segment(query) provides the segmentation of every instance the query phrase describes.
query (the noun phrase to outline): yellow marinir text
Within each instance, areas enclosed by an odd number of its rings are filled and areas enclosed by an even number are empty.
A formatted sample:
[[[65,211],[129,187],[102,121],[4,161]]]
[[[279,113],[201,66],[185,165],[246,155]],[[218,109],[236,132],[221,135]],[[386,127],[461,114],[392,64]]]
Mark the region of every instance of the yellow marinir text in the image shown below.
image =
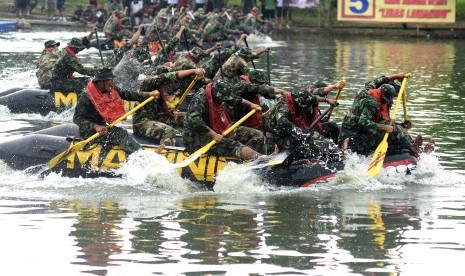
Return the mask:
[[[93,171],[107,171],[110,169],[116,169],[122,166],[127,159],[126,153],[118,146],[113,147],[110,151],[106,153],[102,151],[101,145],[92,145],[91,147],[85,150],[80,150],[68,156],[67,161],[67,169],[74,170],[84,169],[85,170],[90,168]],[[187,167],[177,169],[182,176],[198,182],[214,182],[216,176],[219,170],[223,169],[225,166],[227,161],[238,161],[233,158],[219,157],[211,155],[206,155],[193,162]],[[186,152],[176,149],[164,149],[161,154],[166,157],[169,162],[174,163],[179,163],[189,156]],[[156,151],[155,147],[148,146],[143,149],[151,151]]]

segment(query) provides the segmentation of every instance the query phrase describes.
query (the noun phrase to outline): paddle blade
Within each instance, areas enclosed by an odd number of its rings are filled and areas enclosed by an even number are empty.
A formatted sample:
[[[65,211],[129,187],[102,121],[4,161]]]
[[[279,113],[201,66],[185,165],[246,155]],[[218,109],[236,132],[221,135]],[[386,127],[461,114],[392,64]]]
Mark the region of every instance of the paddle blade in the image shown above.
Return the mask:
[[[48,165],[49,169],[53,169],[56,165],[66,158],[66,156],[67,156],[74,150],[74,146],[70,146],[68,149],[61,153],[56,156],[49,161]]]
[[[367,173],[367,176],[375,176],[379,174],[383,166],[384,161],[386,154],[388,146],[388,144],[387,139],[383,139],[376,149],[370,162]]]
[[[187,166],[191,163],[198,159],[201,155],[207,153],[209,150],[216,142],[215,140],[212,140],[210,143],[204,146],[192,154],[181,162],[174,164],[176,168],[186,167]]]

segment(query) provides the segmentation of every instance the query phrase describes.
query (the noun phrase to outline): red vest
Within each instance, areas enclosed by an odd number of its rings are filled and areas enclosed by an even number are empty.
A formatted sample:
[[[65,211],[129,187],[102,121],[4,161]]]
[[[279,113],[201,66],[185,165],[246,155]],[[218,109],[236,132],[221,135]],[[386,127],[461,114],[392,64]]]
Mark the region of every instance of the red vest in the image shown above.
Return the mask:
[[[382,100],[382,91],[379,89],[372,89],[368,91],[368,94],[375,99],[378,105],[378,107],[380,111],[376,116],[375,120],[376,122],[377,123],[384,119],[384,120],[389,121],[390,119],[389,112],[389,108],[387,104]]]
[[[89,98],[98,112],[103,118],[107,123],[113,123],[117,119],[121,117],[125,114],[124,104],[118,92],[114,89],[108,93],[102,93],[98,88],[93,81],[90,81],[86,88],[87,94]]]
[[[212,84],[210,82],[206,87],[206,96],[208,101],[209,107],[209,116],[211,127],[215,132],[221,134],[232,125],[231,121],[225,109],[224,105],[218,105],[216,101],[214,100],[212,95],[211,88]]]
[[[291,94],[289,94],[286,98],[286,102],[290,110],[291,114],[292,120],[295,125],[303,130],[305,130],[309,127],[311,123],[315,121],[318,117],[319,112],[318,111],[318,106],[316,105],[313,106],[312,117],[308,121],[303,110],[298,104],[296,104]],[[323,130],[322,126],[320,122],[318,122],[313,128],[314,130],[318,132],[322,132]]]
[[[247,119],[243,124],[245,126],[260,130],[262,129],[263,119],[263,117],[262,112],[255,112],[252,116]],[[255,104],[260,105],[259,97],[256,93],[255,95],[253,95],[249,101],[250,101]],[[251,82],[249,77],[245,75],[241,75],[240,78],[249,83]]]

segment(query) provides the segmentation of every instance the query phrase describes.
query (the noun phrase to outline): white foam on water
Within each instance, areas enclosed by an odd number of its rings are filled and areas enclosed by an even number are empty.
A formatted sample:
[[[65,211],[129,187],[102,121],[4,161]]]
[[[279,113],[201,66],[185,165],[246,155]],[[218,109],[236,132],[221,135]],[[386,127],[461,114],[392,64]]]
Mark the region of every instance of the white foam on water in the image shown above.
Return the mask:
[[[224,169],[219,172],[215,180],[216,180],[214,188],[215,192],[220,193],[261,193],[269,191],[270,189],[269,185],[261,180],[260,176],[255,173],[248,164],[239,164],[230,162],[226,164]]]
[[[168,192],[173,192],[182,193],[192,187],[192,182],[181,177],[180,173],[174,168],[173,164],[168,161],[164,156],[150,151],[142,150],[134,153],[135,154],[130,155],[126,163],[120,168],[116,172],[123,175],[129,185],[145,187],[149,189],[156,189]]]

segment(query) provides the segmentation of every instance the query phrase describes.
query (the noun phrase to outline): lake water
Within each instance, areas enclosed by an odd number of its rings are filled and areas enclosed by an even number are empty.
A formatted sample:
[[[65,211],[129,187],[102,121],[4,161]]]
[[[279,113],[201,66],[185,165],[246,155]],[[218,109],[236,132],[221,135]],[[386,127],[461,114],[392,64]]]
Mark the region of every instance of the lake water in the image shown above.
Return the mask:
[[[412,135],[422,133],[426,141],[433,137],[437,144],[436,152],[429,156],[423,155],[417,168],[409,176],[389,168],[373,179],[367,179],[364,175],[369,159],[355,155],[349,158],[347,168],[329,182],[302,189],[279,189],[262,182],[246,166],[230,164],[218,176],[215,192],[200,191],[190,182],[169,170],[153,156],[137,156],[120,170],[122,179],[68,179],[54,173],[43,179],[0,165],[0,275],[430,275],[463,275],[465,254],[465,167],[463,139],[465,135],[465,89],[465,41],[410,39],[399,37],[380,39],[357,37],[290,35],[272,35],[273,41],[254,43],[255,49],[271,46],[271,81],[274,86],[290,88],[304,87],[317,80],[332,82],[343,78],[348,82],[340,99],[341,105],[334,111],[332,118],[339,121],[348,109],[355,93],[369,80],[382,74],[391,74],[403,71],[413,73],[407,83],[408,117],[413,123]],[[52,38],[61,42],[62,48],[71,37],[86,35],[78,32],[18,32],[0,35],[0,81],[2,89],[20,86],[36,87],[35,63],[44,41]],[[11,114],[8,109],[0,106],[0,142],[16,138],[26,133],[58,124],[71,122],[72,112],[42,116],[35,114]],[[101,62],[96,49],[78,54],[85,64],[97,65]],[[256,62],[257,68],[266,68],[266,57]],[[401,107],[396,118],[403,117]]]

